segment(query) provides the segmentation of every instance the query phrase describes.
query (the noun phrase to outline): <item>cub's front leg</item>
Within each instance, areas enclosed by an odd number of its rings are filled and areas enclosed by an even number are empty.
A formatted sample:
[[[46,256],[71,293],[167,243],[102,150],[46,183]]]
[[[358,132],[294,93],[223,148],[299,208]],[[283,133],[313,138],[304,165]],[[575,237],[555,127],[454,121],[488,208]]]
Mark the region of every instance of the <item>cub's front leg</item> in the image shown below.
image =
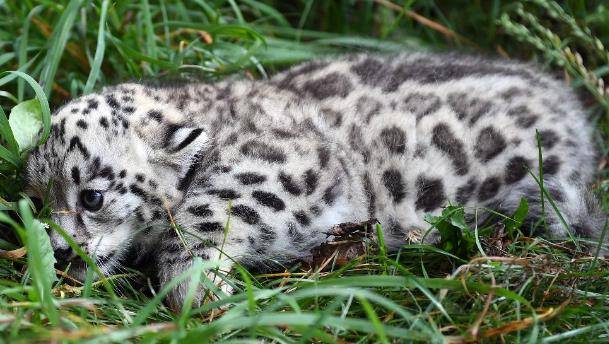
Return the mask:
[[[190,228],[185,228],[175,223],[166,229],[160,242],[158,262],[158,270],[159,280],[162,288],[193,267],[195,258],[199,257],[209,264],[201,275],[189,274],[170,291],[166,298],[168,306],[175,311],[179,311],[183,306],[186,297],[191,287],[192,278],[199,278],[193,300],[193,306],[196,307],[208,300],[220,299],[224,294],[231,295],[232,287],[221,278],[229,272],[233,263],[230,252],[234,251],[235,245],[227,244],[223,246],[222,242],[225,225],[219,222],[203,222],[197,226]]]
[[[175,222],[185,235],[185,245],[177,234],[168,234],[164,241],[160,260],[161,282],[166,283],[191,265],[193,255],[208,260],[219,259],[257,268],[281,265],[310,254],[310,250],[325,240],[327,230],[337,223],[367,220],[365,197],[361,192],[353,192],[362,189],[360,177],[346,172],[352,162],[346,156],[327,143],[318,133],[305,127],[232,132],[233,125],[216,135],[213,143],[203,157],[196,173],[189,182],[186,193],[174,215]],[[179,306],[184,298],[187,284],[183,284],[172,292],[169,302]],[[202,294],[196,301],[202,301]]]

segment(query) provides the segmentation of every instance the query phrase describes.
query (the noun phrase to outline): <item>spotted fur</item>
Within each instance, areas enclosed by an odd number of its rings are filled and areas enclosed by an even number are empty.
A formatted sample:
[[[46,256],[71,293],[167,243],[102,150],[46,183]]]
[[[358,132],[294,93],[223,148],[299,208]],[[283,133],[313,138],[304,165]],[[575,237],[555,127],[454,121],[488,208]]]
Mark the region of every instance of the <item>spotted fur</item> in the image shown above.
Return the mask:
[[[222,256],[246,265],[281,263],[308,255],[311,249],[325,240],[327,229],[338,223],[377,219],[386,227],[386,243],[394,249],[430,228],[423,219],[426,213],[438,214],[450,201],[469,207],[486,206],[512,212],[522,196],[530,199],[532,218],[540,216],[539,188],[528,172],[539,173],[536,129],[542,146],[544,183],[557,203],[567,224],[578,235],[597,238],[604,217],[586,191],[594,170],[595,151],[582,107],[568,87],[526,64],[453,54],[441,55],[415,53],[383,56],[363,55],[304,63],[264,81],[233,80],[212,84],[191,84],[163,87],[127,83],[71,101],[53,116],[53,136],[31,155],[27,167],[28,192],[41,197],[52,179],[51,203],[59,211],[52,217],[90,253],[96,256],[106,271],[113,271],[130,247],[156,254],[160,280],[164,284],[190,266],[193,255],[212,260]],[[102,191],[105,200],[99,211],[85,210],[78,195],[85,189]],[[566,230],[553,211],[548,211],[548,237],[566,237]],[[65,261],[74,257],[58,234],[52,233],[52,243]],[[169,299],[178,306],[184,295],[184,285],[174,291]]]

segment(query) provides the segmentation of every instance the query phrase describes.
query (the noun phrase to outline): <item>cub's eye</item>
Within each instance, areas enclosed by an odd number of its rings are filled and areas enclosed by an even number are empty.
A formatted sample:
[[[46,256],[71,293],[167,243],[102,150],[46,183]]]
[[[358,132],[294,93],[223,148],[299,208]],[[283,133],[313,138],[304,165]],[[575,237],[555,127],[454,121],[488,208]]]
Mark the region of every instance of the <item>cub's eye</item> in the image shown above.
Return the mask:
[[[88,190],[83,190],[80,194],[80,201],[84,208],[90,211],[97,211],[102,207],[103,203],[103,195],[100,191],[87,189]]]

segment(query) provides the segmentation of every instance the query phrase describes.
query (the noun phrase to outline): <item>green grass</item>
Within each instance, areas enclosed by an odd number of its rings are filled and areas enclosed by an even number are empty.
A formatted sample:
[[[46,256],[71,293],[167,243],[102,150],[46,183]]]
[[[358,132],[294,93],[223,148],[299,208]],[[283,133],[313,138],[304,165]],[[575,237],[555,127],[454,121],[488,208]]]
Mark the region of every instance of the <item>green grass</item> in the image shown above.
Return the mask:
[[[554,71],[568,76],[573,87],[579,88],[597,130],[596,138],[603,158],[609,150],[609,96],[601,81],[609,75],[609,6],[603,1],[563,1],[559,6],[543,0],[519,1],[350,1],[210,0],[70,1],[25,0],[0,2],[0,223],[0,328],[0,342],[125,342],[258,342],[469,342],[609,342],[609,261],[581,253],[575,240],[552,242],[523,235],[530,230],[521,226],[528,208],[525,201],[515,214],[495,215],[496,223],[470,229],[463,220],[463,208],[451,206],[440,216],[427,220],[443,234],[440,246],[406,245],[397,253],[387,252],[381,238],[378,243],[366,241],[364,255],[346,264],[338,257],[327,259],[324,271],[304,263],[267,274],[237,268],[224,278],[237,292],[194,309],[187,304],[179,314],[167,309],[162,302],[164,292],[142,272],[131,270],[95,282],[92,269],[84,283],[68,283],[69,277],[53,273],[53,260],[43,224],[35,219],[26,200],[21,202],[21,173],[24,155],[8,124],[7,113],[14,120],[23,115],[12,107],[35,97],[40,105],[40,122],[48,136],[50,111],[70,99],[99,89],[104,85],[132,79],[173,78],[213,81],[234,73],[263,78],[288,65],[319,56],[355,51],[460,50],[536,61]],[[200,278],[216,267],[213,262],[199,261],[180,279],[190,281],[193,292]],[[602,163],[595,186],[605,208],[609,197],[609,169]],[[50,230],[63,230],[48,223]]]

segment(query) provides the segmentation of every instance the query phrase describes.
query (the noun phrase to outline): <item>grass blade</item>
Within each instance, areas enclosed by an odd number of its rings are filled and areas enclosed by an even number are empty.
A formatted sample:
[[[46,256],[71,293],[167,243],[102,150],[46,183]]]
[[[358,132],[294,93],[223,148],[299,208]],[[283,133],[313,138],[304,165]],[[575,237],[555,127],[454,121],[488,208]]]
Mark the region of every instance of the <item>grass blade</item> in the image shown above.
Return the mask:
[[[380,343],[388,344],[389,342],[383,326],[376,313],[370,303],[363,297],[358,295],[358,298],[374,328],[379,341]]]
[[[103,61],[105,49],[105,31],[107,11],[108,11],[109,0],[102,0],[100,19],[98,29],[97,45],[95,54],[93,62],[91,66],[91,70],[87,79],[83,92],[85,94],[89,94],[93,89],[97,80],[98,81],[101,70],[101,66]]]
[[[83,0],[70,0],[70,1],[63,12],[49,42],[50,47],[44,61],[45,66],[41,75],[41,82],[44,92],[47,96],[51,95],[52,88],[55,78],[56,73],[71,31],[73,25],[79,10],[82,5]]]
[[[25,20],[23,25],[22,32],[19,42],[18,59],[19,70],[26,72],[28,64],[27,63],[27,55],[29,39],[29,28],[33,17],[39,14],[45,7],[44,5],[38,5],[32,9]],[[17,97],[19,101],[22,101],[24,96],[24,86],[25,88],[24,80],[20,79],[18,82],[18,90]]]

